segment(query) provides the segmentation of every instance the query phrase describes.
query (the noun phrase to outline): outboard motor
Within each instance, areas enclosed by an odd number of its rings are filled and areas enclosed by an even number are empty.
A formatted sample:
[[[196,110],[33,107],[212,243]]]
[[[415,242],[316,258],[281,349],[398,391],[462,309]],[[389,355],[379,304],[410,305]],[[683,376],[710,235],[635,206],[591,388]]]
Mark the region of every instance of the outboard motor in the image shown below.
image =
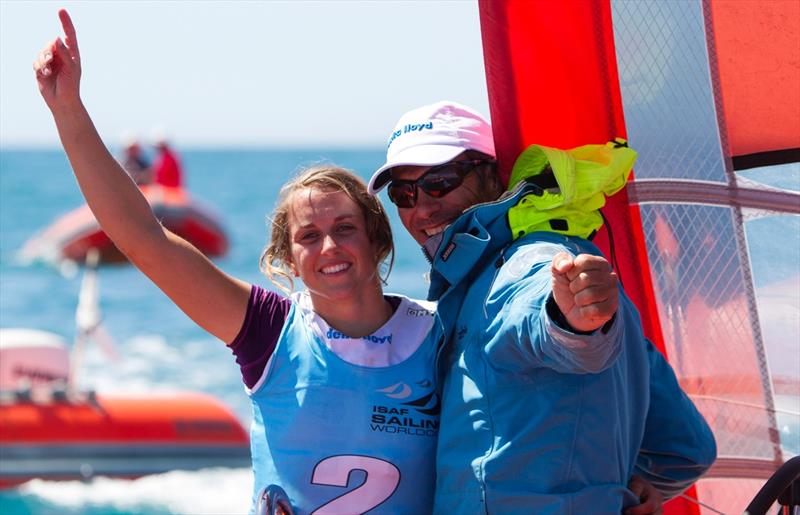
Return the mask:
[[[31,388],[59,386],[63,388],[67,381],[69,372],[69,358],[66,341],[56,334],[43,331],[28,329],[9,329],[0,329],[0,390],[7,391],[22,390]]]

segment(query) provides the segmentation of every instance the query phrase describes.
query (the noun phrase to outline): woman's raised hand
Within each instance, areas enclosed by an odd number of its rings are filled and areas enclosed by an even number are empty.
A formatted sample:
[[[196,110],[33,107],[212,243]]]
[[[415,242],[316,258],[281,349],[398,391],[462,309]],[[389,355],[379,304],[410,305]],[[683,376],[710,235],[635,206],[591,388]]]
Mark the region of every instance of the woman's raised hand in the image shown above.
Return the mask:
[[[81,64],[75,28],[66,10],[62,9],[58,13],[65,36],[64,41],[59,37],[46,46],[33,64],[40,92],[51,111],[61,107],[66,107],[80,100],[79,88],[80,84]]]
[[[229,276],[218,269],[193,246],[163,228],[153,214],[147,200],[104,145],[80,97],[81,63],[75,29],[67,12],[60,9],[59,14],[65,38],[57,38],[45,47],[33,65],[41,94],[52,113],[60,138],[84,197],[101,227],[120,250],[188,315],[201,326],[225,342],[233,342],[242,325],[250,296],[250,285]]]

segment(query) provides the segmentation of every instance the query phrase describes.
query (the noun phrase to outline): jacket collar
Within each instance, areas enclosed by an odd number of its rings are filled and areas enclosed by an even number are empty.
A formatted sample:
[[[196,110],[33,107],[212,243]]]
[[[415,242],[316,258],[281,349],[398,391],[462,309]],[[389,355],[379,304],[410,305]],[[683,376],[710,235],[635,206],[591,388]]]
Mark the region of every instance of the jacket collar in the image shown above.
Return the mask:
[[[537,187],[523,181],[494,201],[475,205],[469,208],[441,233],[435,237],[428,240],[422,248],[432,265],[431,280],[428,295],[428,300],[439,300],[451,287],[459,285],[481,263],[496,256],[499,250],[510,244],[513,240],[506,215],[509,209],[518,203],[521,198]]]

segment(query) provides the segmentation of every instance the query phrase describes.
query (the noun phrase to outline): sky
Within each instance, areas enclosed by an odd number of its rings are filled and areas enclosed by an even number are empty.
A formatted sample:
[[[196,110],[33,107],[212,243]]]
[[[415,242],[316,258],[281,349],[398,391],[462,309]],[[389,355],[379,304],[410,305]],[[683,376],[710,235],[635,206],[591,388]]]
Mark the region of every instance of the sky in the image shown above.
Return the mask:
[[[57,135],[50,114],[38,92],[31,63],[47,42],[62,34],[56,11],[62,6],[69,11],[76,26],[83,64],[81,95],[102,136],[109,144],[128,135],[148,136],[163,129],[178,146],[326,147],[381,147],[404,110],[443,99],[459,101],[489,115],[476,0],[428,1],[162,1],[36,1],[0,0],[0,147],[58,147]]]

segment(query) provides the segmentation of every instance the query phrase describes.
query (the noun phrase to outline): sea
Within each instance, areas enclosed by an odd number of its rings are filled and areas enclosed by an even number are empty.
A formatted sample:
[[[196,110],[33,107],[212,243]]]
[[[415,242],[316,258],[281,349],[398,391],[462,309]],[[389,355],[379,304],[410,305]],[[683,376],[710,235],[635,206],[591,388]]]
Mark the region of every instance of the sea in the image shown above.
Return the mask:
[[[202,391],[221,399],[249,427],[250,411],[238,368],[225,345],[196,326],[138,271],[129,266],[102,267],[99,274],[103,322],[115,341],[118,357],[112,358],[95,346],[89,346],[79,377],[80,387],[107,393],[133,393]],[[23,262],[18,253],[25,241],[60,216],[83,203],[63,150],[2,149],[0,156],[0,328],[21,327],[51,331],[71,340],[75,337],[75,313],[81,277],[78,267]],[[281,185],[302,167],[327,161],[349,168],[366,179],[383,161],[383,149],[180,149],[189,192],[216,212],[231,239],[230,253],[214,261],[222,270],[245,281],[271,288],[269,281],[258,271],[258,258],[268,238],[267,216],[273,208]],[[233,514],[247,513],[251,495],[252,475],[248,469],[208,469],[195,472],[178,471],[132,480],[97,478],[86,481],[55,482],[35,480],[9,491],[0,491],[0,514]],[[392,207],[388,209],[395,235],[396,257],[386,290],[424,299],[427,289],[424,275],[428,267],[417,245],[404,231]],[[769,257],[778,241],[800,247],[800,226],[794,216],[775,227],[748,232],[754,264]],[[788,262],[784,272],[767,265],[756,275],[757,286],[769,288],[797,275],[798,263]],[[799,189],[798,169],[792,168],[780,186]],[[797,431],[796,422],[789,421],[789,431]]]
[[[251,413],[238,368],[227,346],[195,325],[137,270],[130,266],[101,267],[98,275],[104,326],[114,339],[119,359],[112,359],[98,347],[90,345],[79,377],[81,387],[107,393],[135,393],[189,391],[205,391],[226,403],[248,428]],[[75,337],[75,314],[82,272],[74,266],[54,267],[44,263],[24,263],[17,254],[24,242],[59,216],[84,203],[62,150],[1,150],[0,161],[0,327],[23,327],[55,332],[70,341]],[[214,262],[226,272],[248,282],[271,288],[271,283],[258,271],[258,259],[268,239],[268,220],[283,182],[306,166],[328,161],[352,170],[366,179],[383,163],[384,151],[380,148],[352,150],[307,149],[303,150],[187,150],[180,153],[189,192],[218,215],[232,242],[228,254]],[[167,473],[131,481],[99,478],[86,482],[33,481],[13,491],[0,491],[0,514],[54,513],[67,514],[246,514],[251,497],[252,475],[249,469]],[[417,244],[404,232],[394,209],[389,209],[395,234],[396,257],[386,290],[424,299],[427,289],[423,276],[427,264]]]

